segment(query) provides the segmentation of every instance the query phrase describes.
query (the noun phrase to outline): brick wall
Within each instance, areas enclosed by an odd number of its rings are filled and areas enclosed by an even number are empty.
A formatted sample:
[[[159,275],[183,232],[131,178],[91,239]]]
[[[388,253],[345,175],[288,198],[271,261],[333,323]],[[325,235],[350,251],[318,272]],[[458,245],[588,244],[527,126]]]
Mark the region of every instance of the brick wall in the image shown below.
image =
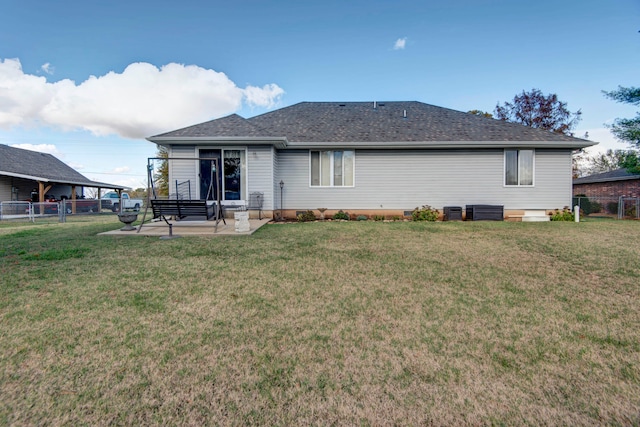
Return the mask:
[[[589,197],[617,197],[621,196],[634,197],[640,197],[640,179],[636,179],[632,180],[616,181],[609,182],[577,184],[573,184],[573,195],[583,194]]]

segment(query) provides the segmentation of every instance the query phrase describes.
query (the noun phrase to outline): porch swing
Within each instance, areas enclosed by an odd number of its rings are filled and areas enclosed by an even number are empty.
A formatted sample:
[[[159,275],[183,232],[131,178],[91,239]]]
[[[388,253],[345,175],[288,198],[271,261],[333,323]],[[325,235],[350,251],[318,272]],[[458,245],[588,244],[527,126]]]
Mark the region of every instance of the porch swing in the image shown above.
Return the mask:
[[[160,237],[163,239],[168,239],[181,237],[173,234],[173,223],[169,222],[170,216],[175,220],[180,220],[190,216],[203,216],[208,220],[215,218],[214,228],[216,233],[220,220],[226,225],[222,209],[219,178],[217,173],[218,167],[218,159],[212,158],[182,158],[160,157],[148,158],[147,173],[148,182],[147,201],[141,224],[138,228],[137,233],[139,233],[145,223],[150,205],[153,213],[153,219],[161,219],[165,221],[169,227],[169,235]],[[198,199],[194,200],[190,198],[190,190],[188,199],[183,198],[177,193],[172,197],[166,199],[158,197],[157,191],[153,179],[153,160],[167,161],[176,160],[204,160],[211,161],[210,180],[205,199]],[[176,181],[176,189],[179,185]]]

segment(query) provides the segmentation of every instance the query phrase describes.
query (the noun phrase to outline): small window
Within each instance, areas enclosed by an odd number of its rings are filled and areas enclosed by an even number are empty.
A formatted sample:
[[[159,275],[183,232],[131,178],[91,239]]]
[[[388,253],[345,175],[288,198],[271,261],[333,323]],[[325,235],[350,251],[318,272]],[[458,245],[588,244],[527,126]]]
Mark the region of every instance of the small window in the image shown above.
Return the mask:
[[[342,150],[334,150],[330,151],[310,151],[310,185],[324,187],[349,187],[354,185],[354,160],[355,158],[354,151]]]
[[[504,182],[505,186],[534,186],[534,150],[525,150],[509,149],[504,151],[505,182]]]

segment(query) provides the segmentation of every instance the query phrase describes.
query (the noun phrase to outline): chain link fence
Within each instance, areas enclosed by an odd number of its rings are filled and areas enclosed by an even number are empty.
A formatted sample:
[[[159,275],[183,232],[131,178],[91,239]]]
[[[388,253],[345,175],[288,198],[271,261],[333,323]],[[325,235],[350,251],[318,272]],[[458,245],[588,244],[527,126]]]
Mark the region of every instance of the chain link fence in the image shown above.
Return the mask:
[[[597,197],[573,196],[572,206],[579,206],[582,214],[583,215],[595,217],[608,217],[620,219],[640,219],[640,198],[636,197]]]
[[[39,203],[24,201],[10,201],[0,202],[0,221],[19,221],[42,222],[66,222],[67,215],[84,215],[101,214],[101,200],[80,199],[73,201],[68,199],[55,202],[49,202]],[[109,208],[106,212],[114,214]]]

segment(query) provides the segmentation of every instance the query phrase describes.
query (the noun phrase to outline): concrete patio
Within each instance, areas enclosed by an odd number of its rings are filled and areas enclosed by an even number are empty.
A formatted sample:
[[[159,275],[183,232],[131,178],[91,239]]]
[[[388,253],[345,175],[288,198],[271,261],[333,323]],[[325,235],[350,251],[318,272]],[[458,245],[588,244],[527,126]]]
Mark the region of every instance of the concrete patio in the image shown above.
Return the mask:
[[[173,236],[227,236],[232,235],[237,236],[248,235],[252,234],[261,227],[271,221],[270,217],[262,219],[249,219],[250,229],[248,232],[239,233],[235,231],[235,219],[226,219],[226,224],[221,221],[218,225],[216,232],[215,221],[197,220],[190,220],[172,221],[173,227]],[[146,222],[138,233],[140,226],[136,226],[134,231],[123,231],[119,229],[99,234],[104,235],[141,236],[156,236],[160,237],[169,235],[169,226],[163,221]]]

